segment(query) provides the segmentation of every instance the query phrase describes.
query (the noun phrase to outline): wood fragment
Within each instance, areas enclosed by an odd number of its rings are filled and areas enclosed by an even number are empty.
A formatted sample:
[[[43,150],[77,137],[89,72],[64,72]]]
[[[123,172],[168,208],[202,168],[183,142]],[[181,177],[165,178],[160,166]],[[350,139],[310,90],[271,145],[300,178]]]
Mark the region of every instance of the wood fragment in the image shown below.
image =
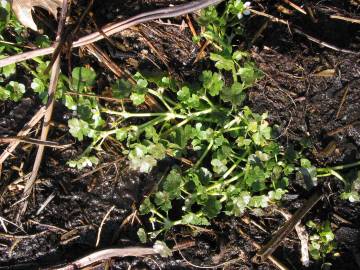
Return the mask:
[[[306,11],[302,8],[289,0],[281,0],[285,3],[292,7],[299,12],[305,15],[307,15]]]
[[[301,260],[302,264],[306,267],[308,267],[310,262],[309,253],[309,249],[308,244],[309,236],[304,226],[299,222],[295,225],[295,230],[297,234],[300,241],[301,247],[300,249],[301,253]],[[292,215],[285,210],[279,209],[278,210],[285,218],[287,220],[291,219]]]
[[[349,18],[347,17],[336,15],[330,15],[330,18],[333,19],[340,20],[352,23],[359,24],[360,24],[360,19]]]
[[[336,72],[335,74],[335,69],[327,69],[323,70],[314,74],[313,76],[320,77],[331,77],[335,76]]]
[[[115,208],[114,204],[107,212],[102,220],[98,230],[96,243],[95,246],[96,247],[98,247],[100,240],[101,232],[104,224],[106,220],[109,216],[111,212],[115,209]]]
[[[359,125],[360,127],[360,121],[355,121],[353,122],[343,126],[330,131],[325,134],[328,136],[333,136],[339,133],[345,132],[347,130],[354,127],[354,126],[358,126]]]
[[[336,115],[336,119],[338,119],[340,115],[341,110],[346,100],[349,90],[349,84],[347,84],[345,88],[345,91],[342,98],[338,109]]]

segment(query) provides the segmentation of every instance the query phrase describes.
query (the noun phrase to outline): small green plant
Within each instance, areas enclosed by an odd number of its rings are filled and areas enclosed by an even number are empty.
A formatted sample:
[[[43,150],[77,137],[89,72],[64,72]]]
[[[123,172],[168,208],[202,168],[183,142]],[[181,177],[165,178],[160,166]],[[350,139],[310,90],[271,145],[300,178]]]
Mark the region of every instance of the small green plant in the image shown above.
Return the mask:
[[[79,169],[96,165],[99,161],[93,152],[100,151],[104,141],[109,138],[122,144],[123,154],[128,157],[129,167],[142,173],[149,173],[162,160],[167,157],[177,161],[170,171],[158,184],[153,193],[148,195],[140,207],[140,213],[148,215],[154,231],[147,233],[143,228],[137,233],[143,242],[177,225],[208,225],[211,219],[222,213],[238,217],[248,209],[263,208],[281,199],[287,191],[289,180],[296,172],[316,184],[316,178],[333,175],[345,182],[346,192],[341,196],[352,201],[358,200],[358,179],[347,183],[337,171],[359,165],[359,162],[349,165],[317,169],[299,152],[284,148],[276,142],[266,113],[257,114],[244,104],[246,92],[262,75],[251,60],[249,54],[238,49],[233,44],[244,32],[240,19],[249,13],[249,4],[238,0],[229,0],[220,14],[214,6],[202,11],[199,22],[205,29],[197,39],[205,39],[215,48],[210,57],[214,64],[213,70],[204,70],[197,79],[187,82],[176,81],[166,76],[146,76],[139,72],[134,75],[135,85],[121,79],[114,82],[111,86],[113,96],[120,99],[126,98],[131,100],[133,104],[108,107],[100,104],[94,96],[97,74],[92,68],[80,66],[73,69],[70,78],[61,74],[55,97],[62,101],[67,108],[73,111],[73,117],[68,121],[69,131],[79,141],[87,140],[91,143],[79,158],[67,162],[69,166]],[[19,101],[27,91],[26,83],[19,80],[16,75],[19,70],[31,77],[29,89],[38,94],[43,103],[47,102],[47,89],[50,76],[44,72],[49,63],[39,58],[34,58],[31,63],[20,63],[1,68],[0,81],[0,100]],[[27,32],[11,15],[9,4],[2,0],[0,12],[0,58],[20,51]],[[143,111],[145,99],[150,96],[159,103],[160,110]],[[10,30],[17,33],[13,43],[5,42],[2,33]],[[48,45],[49,41],[45,35],[36,40],[39,47]],[[188,160],[187,165],[183,164],[180,160]]]
[[[241,23],[241,19],[243,14],[249,15],[249,2],[244,3],[239,0],[231,0],[226,2],[225,10],[220,14],[214,6],[208,8],[203,10],[198,21],[205,29],[199,37],[195,38],[195,42],[201,37],[204,38],[214,46],[217,50],[216,52],[212,52],[210,55],[211,60],[215,61],[215,67],[222,70],[231,72],[234,82],[238,82],[238,74],[241,78],[242,86],[244,89],[252,86],[259,74],[253,63],[249,61],[247,61],[241,65],[239,63],[244,59],[248,59],[248,53],[241,51],[234,51],[233,46],[233,40],[243,35],[244,31]]]
[[[0,68],[0,83],[2,84],[0,87],[0,100],[11,100],[16,102],[22,99],[23,96],[26,92],[26,87],[21,76],[17,76],[17,72],[27,73],[34,78],[31,84],[31,88],[36,92],[40,94],[40,96],[44,101],[47,98],[46,93],[49,76],[43,73],[48,63],[39,58],[34,58],[35,66],[30,66],[24,62],[17,64],[11,64],[4,67]],[[26,30],[16,19],[12,13],[11,10],[9,1],[1,1],[0,6],[0,58],[3,58],[11,54],[22,52],[22,48],[26,41],[28,34]],[[48,37],[40,34],[34,43],[40,47],[50,46],[50,41]],[[6,34],[12,36],[12,41],[10,42],[5,40],[4,35]]]
[[[325,263],[328,256],[333,254],[336,248],[335,238],[334,234],[331,229],[330,223],[331,222],[327,221],[321,224],[318,224],[312,221],[308,221],[306,225],[309,227],[312,232],[309,238],[309,250],[311,257],[315,260],[322,260],[323,263]],[[327,266],[330,263],[326,263]]]

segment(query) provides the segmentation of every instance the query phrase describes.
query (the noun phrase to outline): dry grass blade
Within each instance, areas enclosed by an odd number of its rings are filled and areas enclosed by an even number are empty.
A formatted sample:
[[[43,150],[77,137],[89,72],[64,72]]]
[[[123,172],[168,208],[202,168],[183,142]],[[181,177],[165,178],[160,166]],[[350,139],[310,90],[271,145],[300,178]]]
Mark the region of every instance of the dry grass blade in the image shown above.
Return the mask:
[[[70,145],[60,145],[59,143],[51,141],[44,141],[32,138],[19,136],[10,136],[8,137],[0,137],[0,143],[4,143],[21,142],[38,145],[46,146],[56,148],[64,148]]]

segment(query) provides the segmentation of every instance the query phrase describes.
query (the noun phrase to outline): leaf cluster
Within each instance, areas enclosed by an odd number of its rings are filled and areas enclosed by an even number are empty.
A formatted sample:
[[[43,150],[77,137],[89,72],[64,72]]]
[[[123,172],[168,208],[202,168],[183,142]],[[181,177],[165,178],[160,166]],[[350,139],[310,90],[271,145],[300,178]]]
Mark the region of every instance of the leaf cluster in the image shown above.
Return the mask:
[[[336,247],[335,238],[334,234],[331,229],[329,220],[321,224],[316,223],[312,221],[308,221],[306,225],[312,232],[309,238],[309,250],[311,257],[315,260],[321,260],[325,261],[327,256],[333,254]]]

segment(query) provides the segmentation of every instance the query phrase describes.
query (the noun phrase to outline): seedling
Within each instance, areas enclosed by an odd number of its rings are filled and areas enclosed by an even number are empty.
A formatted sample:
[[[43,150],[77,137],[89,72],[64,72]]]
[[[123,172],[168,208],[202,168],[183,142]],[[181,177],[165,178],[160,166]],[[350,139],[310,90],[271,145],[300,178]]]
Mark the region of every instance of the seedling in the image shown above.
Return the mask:
[[[329,265],[329,263],[326,263],[326,259],[328,256],[333,254],[336,248],[335,238],[334,234],[331,229],[329,220],[321,224],[318,224],[312,221],[308,221],[306,225],[311,229],[312,233],[309,239],[310,240],[309,245],[309,250],[311,257],[315,260],[322,260],[324,267]]]

